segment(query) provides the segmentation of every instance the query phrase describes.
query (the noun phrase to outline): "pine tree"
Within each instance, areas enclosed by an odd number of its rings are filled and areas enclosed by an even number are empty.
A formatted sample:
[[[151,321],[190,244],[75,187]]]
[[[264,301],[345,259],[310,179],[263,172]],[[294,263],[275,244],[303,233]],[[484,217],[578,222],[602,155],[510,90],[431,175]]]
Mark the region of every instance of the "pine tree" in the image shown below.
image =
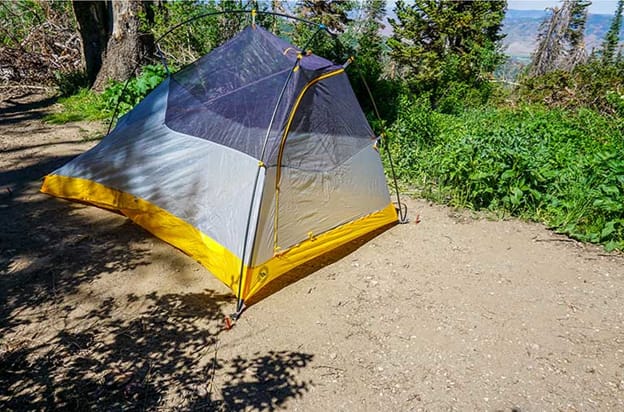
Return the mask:
[[[354,2],[350,1],[328,0],[304,0],[299,3],[295,10],[298,16],[316,23],[323,24],[327,29],[336,34],[340,34],[344,32],[350,20],[348,15],[354,6]],[[342,48],[342,44],[324,33],[319,33],[310,46],[314,53],[321,55],[335,61],[339,61],[345,58],[346,51]],[[293,35],[293,41],[295,45],[302,47],[310,40],[318,28],[301,23],[295,25],[295,29]]]
[[[275,0],[271,0],[271,12],[278,13],[286,13],[286,11],[282,2],[283,1]],[[274,34],[279,35],[280,33],[280,29],[279,18],[276,16],[272,16],[271,29],[273,30],[271,30]]]
[[[558,69],[571,70],[577,65],[584,62],[587,58],[584,43],[584,33],[587,17],[587,9],[591,2],[582,0],[565,0],[560,8],[552,8],[550,17],[545,20],[540,27],[540,31],[538,35],[538,44],[532,58],[530,69],[530,74],[534,76],[541,75]]]
[[[358,70],[365,78],[369,84],[374,84],[380,76],[383,70],[382,64],[384,48],[384,42],[380,32],[384,26],[382,22],[386,13],[384,0],[366,0],[363,4],[363,16],[361,29],[357,37],[358,48],[356,57]]]
[[[384,70],[384,62],[387,58],[385,51],[385,43],[380,31],[384,28],[383,20],[386,14],[386,0],[364,0],[356,11],[355,18],[348,28],[342,39],[348,44],[348,48],[352,50],[355,61],[347,70],[352,81],[353,88],[365,112],[373,112],[373,105],[366,86],[370,89],[375,99],[379,110],[386,114],[389,96],[392,92],[386,84],[382,84],[381,76]]]
[[[304,18],[315,22],[324,24],[328,29],[334,32],[343,32],[349,19],[347,15],[348,11],[353,8],[353,4],[347,1],[331,0],[302,0],[298,8],[298,14]]]
[[[624,10],[624,0],[618,0],[618,2],[614,18],[604,40],[602,48],[602,57],[603,63],[613,63],[615,54],[617,50],[619,41],[619,35],[622,24],[622,14]]]
[[[570,18],[567,26],[566,37],[572,47],[576,48],[582,45],[584,41],[584,33],[586,25],[588,12],[588,8],[591,4],[591,1],[583,0],[575,0],[573,1],[569,1],[570,5]]]
[[[585,48],[584,35],[588,13],[588,8],[591,4],[591,1],[581,0],[570,1],[571,5],[570,17],[566,33],[566,39],[568,43],[568,49],[565,64],[565,68],[568,70],[572,70],[577,65],[585,62],[588,58],[586,49]]]
[[[551,71],[555,70],[557,63],[560,59],[564,49],[564,30],[565,24],[562,23],[561,13],[562,9],[556,8],[550,8],[551,13],[550,17],[543,21],[540,27],[537,40],[538,42],[535,52],[533,53],[529,73],[533,76],[537,76],[545,74]]]
[[[506,1],[487,1],[483,0],[467,1],[419,0],[409,3],[399,0],[396,4],[395,12],[398,19],[389,19],[395,33],[388,41],[392,57],[399,67],[403,75],[419,88],[434,91],[443,89],[451,82],[459,82],[471,85],[480,85],[504,59],[500,44],[504,36],[501,32],[502,23],[506,7]]]

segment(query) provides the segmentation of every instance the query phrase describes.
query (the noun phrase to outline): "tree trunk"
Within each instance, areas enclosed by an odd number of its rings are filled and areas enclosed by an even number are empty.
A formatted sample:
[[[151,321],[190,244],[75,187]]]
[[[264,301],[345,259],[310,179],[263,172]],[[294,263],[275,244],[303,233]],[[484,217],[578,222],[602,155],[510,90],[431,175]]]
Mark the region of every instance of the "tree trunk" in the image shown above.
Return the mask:
[[[101,67],[110,31],[109,17],[110,15],[108,2],[92,1],[73,1],[73,7],[75,16],[78,23],[80,35],[82,39],[83,49],[83,57],[88,78],[91,85],[95,82],[98,73]]]
[[[110,0],[105,2],[95,1],[74,1],[73,6],[83,40],[84,57],[88,76],[94,90],[100,91],[104,89],[109,80],[123,81],[130,77],[137,66],[147,53],[153,51],[153,37],[140,32],[140,12],[144,11],[144,5],[142,1],[122,0]]]

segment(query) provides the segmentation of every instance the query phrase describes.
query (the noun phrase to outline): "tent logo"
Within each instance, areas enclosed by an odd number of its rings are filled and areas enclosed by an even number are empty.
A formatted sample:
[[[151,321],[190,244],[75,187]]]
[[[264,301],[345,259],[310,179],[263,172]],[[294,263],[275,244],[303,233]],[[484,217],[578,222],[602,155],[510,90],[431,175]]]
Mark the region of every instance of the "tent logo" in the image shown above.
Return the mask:
[[[268,267],[266,266],[262,266],[264,267],[261,267],[258,273],[259,282],[260,281],[264,281],[267,277],[269,273]]]

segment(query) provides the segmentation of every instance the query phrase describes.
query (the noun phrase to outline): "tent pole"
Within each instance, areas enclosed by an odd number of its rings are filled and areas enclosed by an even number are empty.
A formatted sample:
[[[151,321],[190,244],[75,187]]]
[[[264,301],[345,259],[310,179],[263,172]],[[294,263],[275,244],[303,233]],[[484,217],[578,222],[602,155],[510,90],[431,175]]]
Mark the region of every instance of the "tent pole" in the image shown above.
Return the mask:
[[[245,255],[246,255],[249,233],[250,224],[252,219],[253,210],[260,172],[264,166],[262,162],[259,162],[254,181],[253,188],[247,220],[243,246],[243,252],[241,258],[241,265],[239,273],[239,283],[237,297],[236,312],[231,316],[234,320],[238,319],[245,308],[243,299],[241,299],[243,283],[243,275],[245,271]],[[254,250],[254,245],[252,245],[248,262],[248,266],[251,264]],[[254,238],[253,243],[255,243],[257,228],[254,232]],[[257,220],[259,219],[260,211],[260,206],[258,209],[258,216]],[[260,201],[261,206],[262,194],[261,192]]]
[[[385,150],[387,154],[389,162],[395,190],[398,208],[399,219],[399,223],[408,223],[407,214],[407,206],[401,202],[399,189],[398,186],[398,182],[395,171],[393,159],[391,154],[388,141],[385,141],[387,136],[384,124],[372,93],[362,73],[360,71],[359,75],[363,83],[368,94],[377,118],[380,122],[382,130],[382,138],[386,146]]]
[[[264,140],[260,157],[260,161],[264,161],[264,157],[273,124],[275,120],[279,106],[282,100],[287,86],[296,68],[300,64],[300,60],[303,58],[303,54],[307,48],[320,31],[327,29],[324,25],[320,24],[317,29],[308,40],[301,49],[302,53],[295,62],[280,92],[278,99],[274,108],[270,122]]]
[[[276,118],[279,107],[282,101],[287,87],[304,54],[300,54],[289,73],[282,87],[272,114],[263,143],[257,170],[254,182],[252,195],[247,219],[239,277],[239,283],[237,297],[236,311],[232,316],[233,320],[237,320],[245,309],[244,301],[242,298],[243,280],[243,276],[245,269],[245,256],[247,251],[247,247],[255,197],[257,190],[257,186],[261,169],[266,168],[264,161],[265,154],[272,128]],[[258,224],[260,217],[260,211],[263,194],[263,191],[260,195],[259,209],[257,214],[252,242],[247,266],[250,266],[253,258],[253,254],[255,250],[255,244],[257,236]],[[305,50],[313,40],[321,31],[326,29],[325,25],[319,24],[318,28],[303,46],[302,50]]]

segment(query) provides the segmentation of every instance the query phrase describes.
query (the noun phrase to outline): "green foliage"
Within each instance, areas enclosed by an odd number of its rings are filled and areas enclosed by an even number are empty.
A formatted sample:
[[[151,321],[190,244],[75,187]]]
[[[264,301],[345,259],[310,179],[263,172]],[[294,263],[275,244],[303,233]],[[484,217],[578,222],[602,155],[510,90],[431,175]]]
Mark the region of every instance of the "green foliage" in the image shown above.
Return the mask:
[[[166,71],[162,65],[148,65],[143,68],[139,76],[128,81],[126,86],[126,83],[112,82],[101,95],[104,109],[112,113],[117,107],[117,114],[120,116],[126,113],[136,105],[166,77]]]
[[[366,85],[370,89],[376,101],[377,106],[384,119],[393,119],[396,106],[397,89],[401,85],[397,82],[393,82],[383,77],[384,65],[387,61],[386,47],[384,39],[381,35],[381,31],[384,27],[383,22],[386,14],[385,9],[385,0],[367,0],[360,4],[360,8],[356,12],[356,17],[342,38],[345,43],[354,44],[354,61],[347,69],[355,93],[363,109],[367,112],[374,114],[374,109]]]
[[[351,1],[323,0],[323,1],[304,0],[297,5],[294,12],[297,16],[313,22],[326,26],[332,33],[341,34],[347,29],[347,25],[350,21],[348,14],[355,7],[355,2]],[[353,52],[352,45],[339,41],[323,32],[319,32],[315,37],[314,34],[318,31],[318,27],[312,26],[302,23],[295,23],[291,41],[299,47],[304,47],[307,43],[309,48],[316,54],[336,62],[344,62]]]
[[[53,124],[62,124],[75,121],[90,120],[103,120],[111,117],[111,113],[105,109],[103,101],[100,95],[86,88],[82,88],[76,93],[70,96],[58,99],[58,103],[62,106],[62,111],[46,115],[44,120]]]
[[[381,35],[381,30],[384,26],[382,23],[386,13],[385,8],[385,1],[381,0],[366,0],[361,5],[361,14],[358,21],[353,24],[351,28],[354,39],[357,43],[355,71],[358,76],[363,76],[370,86],[375,88],[375,84],[379,79],[383,71],[384,45],[384,41]]]
[[[297,15],[303,18],[326,26],[331,32],[343,32],[349,20],[348,13],[355,5],[353,1],[333,0],[302,0],[297,4],[296,11]]]
[[[44,4],[36,1],[28,0],[29,1],[12,2],[0,2],[0,46],[21,47],[24,41],[34,28],[42,23],[45,19]]]
[[[551,107],[564,108],[574,110],[585,107],[593,109],[608,115],[618,114],[619,100],[614,97],[622,94],[618,91],[624,90],[624,63],[604,64],[597,59],[591,59],[586,63],[575,67],[572,71],[556,70],[540,76],[528,77],[521,79],[520,87],[516,91],[518,100],[529,103],[542,103]]]
[[[81,89],[76,93],[68,97],[59,99],[59,103],[63,106],[63,111],[46,116],[45,120],[51,123],[58,124],[83,120],[99,120],[110,119],[118,105],[117,117],[123,115],[135,106],[165,78],[166,74],[163,65],[148,65],[143,68],[139,76],[130,80],[124,90],[125,83],[111,82],[102,95],[85,88]]]
[[[586,26],[588,14],[588,8],[591,4],[591,1],[585,0],[571,0],[571,5],[570,18],[567,27],[566,34],[566,38],[569,42],[572,48],[576,48],[582,45],[584,41],[584,34]]]
[[[613,62],[619,41],[619,35],[622,24],[622,14],[624,11],[624,0],[618,0],[618,4],[616,10],[615,15],[609,30],[606,35],[602,48],[602,62],[608,64]]]
[[[416,93],[428,92],[434,102],[452,85],[465,84],[472,88],[480,89],[488,80],[495,69],[505,58],[499,45],[503,37],[501,31],[506,5],[506,1],[486,1],[480,0],[469,2],[463,1],[417,0],[412,3],[397,1],[395,11],[397,19],[389,19],[393,29],[393,35],[388,41],[392,58],[399,66],[400,72]]]
[[[203,17],[178,27],[165,36],[159,44],[168,61],[172,64],[179,67],[193,62],[230,38],[251,22],[250,14],[228,14]],[[187,1],[171,1],[152,3],[141,17],[144,32],[150,31],[157,39],[176,26],[195,16],[229,10],[241,10],[245,9],[246,2],[230,0],[216,2],[212,1],[197,2]],[[266,19],[259,18],[258,23],[263,24]]]
[[[523,106],[515,110],[491,108],[467,110],[457,115],[444,114],[432,109],[426,98],[412,99],[402,97],[399,117],[390,130],[393,151],[400,177],[420,188],[426,197],[456,206],[490,210],[545,222],[558,231],[583,241],[605,244],[607,248],[624,249],[624,159],[620,156],[624,151],[623,129],[614,120],[587,109],[574,112],[546,108],[542,106]]]
[[[182,26],[168,34],[159,44],[167,59],[173,65],[184,65],[192,62],[216,46],[217,31],[216,17],[209,17],[200,19]],[[155,3],[146,9],[147,13],[141,16],[144,31],[151,31],[156,40],[172,28],[194,16],[211,12],[218,11],[211,3],[199,3],[183,1]]]
[[[475,108],[484,105],[490,98],[494,88],[492,83],[485,82],[477,86],[472,86],[462,82],[457,82],[449,81],[446,89],[440,92],[437,102],[437,110],[443,113],[452,114],[458,114],[469,108]]]
[[[624,94],[613,90],[609,90],[606,94],[605,99],[606,101],[617,115],[622,119],[624,119]]]

